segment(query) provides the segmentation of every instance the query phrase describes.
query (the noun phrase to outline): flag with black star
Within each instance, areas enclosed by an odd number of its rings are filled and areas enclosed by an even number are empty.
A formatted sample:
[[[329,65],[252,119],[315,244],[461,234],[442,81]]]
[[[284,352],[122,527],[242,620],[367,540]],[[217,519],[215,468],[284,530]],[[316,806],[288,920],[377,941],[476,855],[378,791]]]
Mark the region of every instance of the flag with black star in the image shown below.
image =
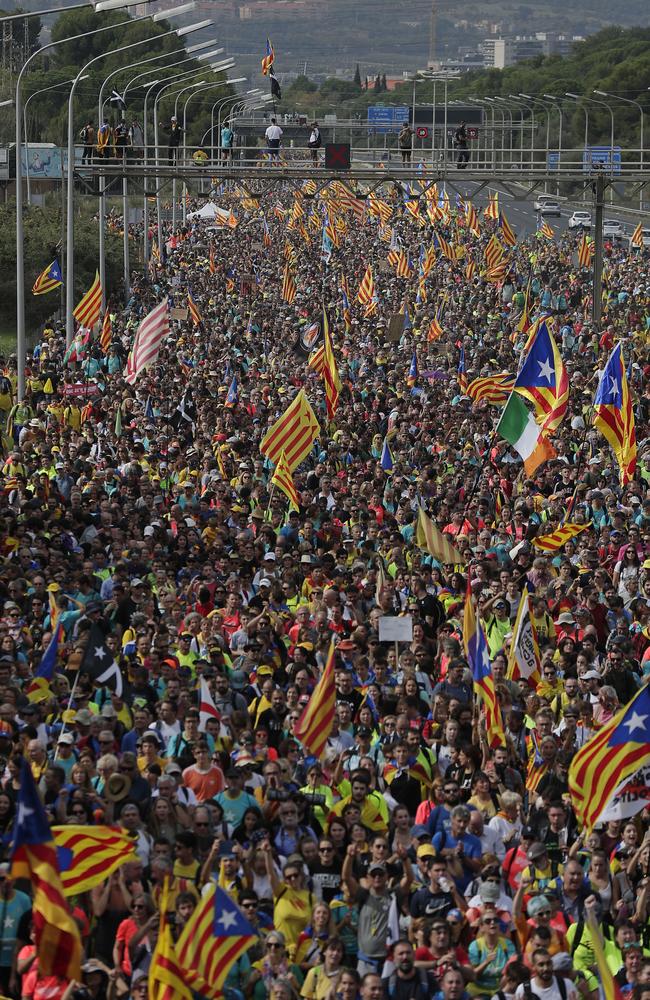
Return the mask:
[[[121,670],[112,653],[106,644],[106,640],[101,628],[95,625],[90,630],[88,642],[80,669],[82,673],[87,672],[96,685],[109,687],[118,697],[122,695],[123,685]]]

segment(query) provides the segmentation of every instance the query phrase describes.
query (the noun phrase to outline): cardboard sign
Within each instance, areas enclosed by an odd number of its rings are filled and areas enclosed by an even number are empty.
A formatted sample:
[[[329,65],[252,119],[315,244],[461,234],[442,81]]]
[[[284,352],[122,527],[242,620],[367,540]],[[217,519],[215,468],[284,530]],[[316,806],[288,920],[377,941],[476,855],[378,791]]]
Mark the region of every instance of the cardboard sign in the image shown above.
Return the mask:
[[[173,307],[170,311],[171,318],[174,320],[185,321],[188,315],[188,311],[187,307]]]
[[[390,316],[386,338],[388,342],[397,342],[400,340],[403,333],[405,317],[404,314],[398,313]]]
[[[411,642],[413,637],[413,618],[409,615],[404,616],[382,616],[379,620],[379,638],[380,642]]]

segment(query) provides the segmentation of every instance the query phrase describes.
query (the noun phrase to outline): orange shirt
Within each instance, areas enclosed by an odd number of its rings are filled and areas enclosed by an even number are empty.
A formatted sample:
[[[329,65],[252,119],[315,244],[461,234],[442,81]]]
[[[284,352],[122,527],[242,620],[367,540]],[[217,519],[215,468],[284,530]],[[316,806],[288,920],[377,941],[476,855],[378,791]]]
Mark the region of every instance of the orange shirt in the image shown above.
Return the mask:
[[[201,802],[207,801],[223,790],[225,786],[224,776],[221,768],[215,765],[211,766],[207,772],[200,772],[194,764],[184,770],[182,775],[184,785],[192,790],[195,794],[198,801]]]

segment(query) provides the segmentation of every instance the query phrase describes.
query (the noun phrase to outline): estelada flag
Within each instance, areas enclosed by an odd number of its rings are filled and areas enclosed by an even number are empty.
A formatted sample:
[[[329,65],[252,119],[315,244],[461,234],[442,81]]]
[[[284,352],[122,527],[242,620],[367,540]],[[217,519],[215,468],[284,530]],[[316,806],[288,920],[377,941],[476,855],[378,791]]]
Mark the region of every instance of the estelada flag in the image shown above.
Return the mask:
[[[285,412],[266,433],[260,444],[260,451],[272,464],[277,465],[281,454],[285,453],[287,463],[291,472],[305,459],[311,449],[314,441],[320,434],[320,426],[312,408],[303,390],[300,391]]]

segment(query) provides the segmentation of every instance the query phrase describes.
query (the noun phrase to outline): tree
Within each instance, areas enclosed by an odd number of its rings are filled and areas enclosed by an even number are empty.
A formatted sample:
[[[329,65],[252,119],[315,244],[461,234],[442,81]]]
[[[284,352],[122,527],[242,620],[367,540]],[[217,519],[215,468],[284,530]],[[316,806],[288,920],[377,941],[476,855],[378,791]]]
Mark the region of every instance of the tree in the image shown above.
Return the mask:
[[[377,93],[381,92],[382,87],[381,86],[381,77],[378,73],[375,79],[374,89],[375,93]]]
[[[388,90],[386,74],[385,71],[382,76],[382,89],[385,93]]]
[[[289,88],[286,88],[286,93],[298,92],[301,93],[314,93],[318,91],[318,85],[304,74],[299,74]]]
[[[360,90],[362,84],[359,65],[357,62],[354,77],[354,83]]]
[[[45,208],[31,207],[24,212],[24,246],[26,297],[25,305],[27,329],[32,332],[58,309],[60,298],[57,290],[42,296],[32,296],[31,287],[36,278],[55,256],[60,239],[60,206],[57,199],[53,199],[51,205]],[[4,278],[0,286],[0,324],[6,330],[16,323],[16,302],[15,201],[0,206],[0,268]],[[75,219],[75,303],[89,287],[94,278],[98,259],[98,225],[91,215],[87,215]],[[108,291],[113,294],[120,288],[122,279],[122,239],[109,231],[106,235],[106,267]],[[58,260],[63,264],[61,252]]]

